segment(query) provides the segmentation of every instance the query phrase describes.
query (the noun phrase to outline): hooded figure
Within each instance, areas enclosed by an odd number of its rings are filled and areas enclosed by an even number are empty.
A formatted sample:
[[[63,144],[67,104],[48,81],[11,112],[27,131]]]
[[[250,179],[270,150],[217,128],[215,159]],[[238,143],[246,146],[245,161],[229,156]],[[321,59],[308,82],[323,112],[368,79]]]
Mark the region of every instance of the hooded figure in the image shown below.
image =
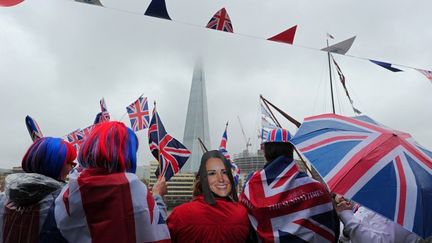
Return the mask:
[[[247,207],[250,221],[261,242],[307,242],[311,243],[338,242],[339,224],[336,213],[333,208],[331,196],[324,186],[304,173],[299,171],[293,157],[293,146],[290,142],[291,136],[287,129],[276,128],[269,132],[264,144],[264,154],[267,162],[262,170],[254,172],[247,181],[240,196],[241,202]]]
[[[22,168],[27,173],[19,173],[8,175],[5,180],[5,192],[0,195],[0,242],[38,242],[40,230],[47,217],[48,212],[60,190],[63,187],[65,178],[70,170],[75,164],[73,161],[76,157],[76,152],[72,145],[60,138],[44,137],[36,140],[27,151],[22,160]]]
[[[160,197],[167,192],[164,180],[160,181],[153,186],[153,196],[146,186],[134,173],[136,169],[136,154],[138,147],[138,139],[133,131],[120,122],[110,121],[98,124],[91,133],[81,145],[78,157],[79,165],[84,168],[81,172],[70,173],[68,184],[64,188],[56,199],[54,212],[49,225],[44,228],[42,235],[41,242],[78,242],[82,243],[89,242],[114,242],[118,243],[139,242],[169,242],[169,233],[165,221],[165,205]],[[161,189],[161,182],[165,187]]]
[[[244,242],[248,238],[249,230],[249,226],[246,209],[239,203],[235,187],[230,164],[219,151],[213,150],[203,154],[200,166],[194,187],[194,198],[191,202],[183,204],[174,208],[167,221],[171,236],[172,242]]]

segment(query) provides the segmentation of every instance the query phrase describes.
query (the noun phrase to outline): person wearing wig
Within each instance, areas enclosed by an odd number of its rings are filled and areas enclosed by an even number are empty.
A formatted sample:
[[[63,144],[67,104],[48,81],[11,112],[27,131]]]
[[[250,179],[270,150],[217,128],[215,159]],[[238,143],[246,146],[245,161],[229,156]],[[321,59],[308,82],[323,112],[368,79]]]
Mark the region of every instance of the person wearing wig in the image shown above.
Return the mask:
[[[165,222],[166,214],[166,207],[161,197],[166,193],[166,184],[163,178],[153,186],[153,195],[135,174],[137,157],[138,141],[135,133],[121,122],[111,121],[98,124],[87,139],[81,144],[78,159],[80,166],[84,168],[83,172],[70,173],[69,181],[56,200],[53,216],[50,225],[46,225],[40,242],[114,242],[118,243],[141,242],[170,242],[169,232]]]
[[[293,146],[290,142],[291,136],[287,129],[275,128],[269,132],[264,144],[264,154],[267,162],[262,170],[254,172],[245,183],[244,189],[240,195],[240,200],[247,208],[250,221],[261,242],[311,242],[316,243],[337,242],[339,234],[339,222],[333,206],[331,196],[324,186],[303,172],[299,171],[293,157]]]
[[[38,139],[29,147],[22,160],[22,169],[27,173],[17,173],[9,175],[5,178],[5,192],[0,194],[0,242],[27,243],[38,242],[41,228],[46,219],[52,205],[61,188],[64,186],[64,181],[69,172],[75,164],[76,152],[72,145],[60,138],[47,137],[43,137]]]
[[[194,187],[194,199],[190,202],[181,205],[174,208],[167,221],[171,236],[172,242],[246,242],[249,232],[249,223],[246,209],[239,203],[235,187],[230,164],[219,151],[213,150],[203,154]]]

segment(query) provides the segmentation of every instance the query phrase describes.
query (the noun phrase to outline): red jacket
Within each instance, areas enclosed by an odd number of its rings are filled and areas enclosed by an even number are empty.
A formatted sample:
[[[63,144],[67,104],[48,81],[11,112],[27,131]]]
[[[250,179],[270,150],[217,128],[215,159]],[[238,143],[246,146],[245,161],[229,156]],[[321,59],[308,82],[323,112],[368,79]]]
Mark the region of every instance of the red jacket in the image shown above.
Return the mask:
[[[186,203],[175,208],[167,219],[167,223],[171,236],[172,242],[204,242],[208,243],[215,242],[245,242],[248,236],[249,230],[249,224],[247,210],[239,203],[228,201],[226,199],[216,198],[216,205],[210,205],[205,202],[203,196],[199,195],[192,202]]]

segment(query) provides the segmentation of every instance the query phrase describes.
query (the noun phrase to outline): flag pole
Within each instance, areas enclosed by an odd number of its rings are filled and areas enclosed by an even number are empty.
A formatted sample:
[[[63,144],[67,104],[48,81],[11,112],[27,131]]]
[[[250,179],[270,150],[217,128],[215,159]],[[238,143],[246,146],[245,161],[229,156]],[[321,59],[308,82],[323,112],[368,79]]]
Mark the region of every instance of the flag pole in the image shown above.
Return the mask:
[[[158,162],[159,162],[158,164],[159,176],[162,176],[162,171],[160,159],[160,147],[159,130],[159,124],[158,117],[156,109],[156,101],[154,101],[154,114],[152,115],[155,115],[156,122],[157,128],[157,137],[158,147],[157,151],[158,155]]]
[[[328,62],[329,70],[330,85],[331,93],[332,108],[333,114],[335,114],[334,97],[333,93],[332,76],[331,68],[330,55],[330,51],[327,51]],[[327,47],[329,47],[329,43],[328,38],[326,39]]]
[[[281,126],[279,122],[275,116],[272,111],[269,107],[264,98],[261,94],[260,97],[267,109],[270,113],[270,115],[273,117],[271,117],[280,128]]]
[[[201,139],[201,138],[198,137],[197,139],[200,144],[201,148],[203,151],[204,152],[208,152],[208,150],[205,145]]]
[[[275,109],[288,120],[292,123],[298,127],[300,127],[301,123],[297,121],[297,120],[290,116],[280,109],[274,105],[269,101],[266,99],[261,95],[260,94],[260,98],[264,101],[264,104],[268,104],[267,103]],[[278,121],[278,126],[281,127],[281,126]],[[270,111],[271,113],[271,110]]]

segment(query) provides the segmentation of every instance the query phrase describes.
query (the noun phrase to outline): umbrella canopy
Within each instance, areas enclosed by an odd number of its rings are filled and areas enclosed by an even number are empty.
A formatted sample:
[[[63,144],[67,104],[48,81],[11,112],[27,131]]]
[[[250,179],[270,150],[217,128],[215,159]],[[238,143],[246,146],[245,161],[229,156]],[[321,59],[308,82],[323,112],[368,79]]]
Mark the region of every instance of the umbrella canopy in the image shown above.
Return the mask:
[[[334,114],[324,114],[306,118],[294,137],[292,142],[296,147],[314,166],[328,184],[331,191],[352,199],[394,221],[422,237],[426,238],[432,235],[432,152],[426,149],[413,140],[409,134],[388,128],[376,122],[367,116],[347,117]]]

